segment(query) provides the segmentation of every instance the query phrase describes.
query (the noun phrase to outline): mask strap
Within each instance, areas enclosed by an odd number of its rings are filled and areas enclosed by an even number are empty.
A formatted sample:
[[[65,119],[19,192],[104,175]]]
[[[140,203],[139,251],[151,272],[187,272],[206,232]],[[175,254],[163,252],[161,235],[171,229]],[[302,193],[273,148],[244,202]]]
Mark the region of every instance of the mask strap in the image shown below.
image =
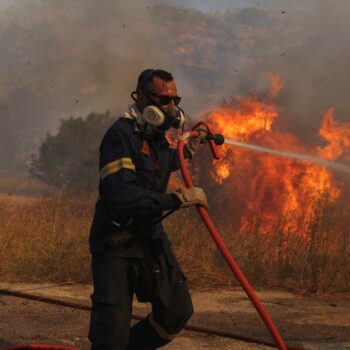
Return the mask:
[[[184,111],[181,107],[177,106],[176,107],[182,114],[184,119],[181,127],[181,134],[185,133],[184,132],[185,124],[186,120],[186,116]],[[181,116],[177,117],[180,118],[180,123],[181,121]]]
[[[185,117],[185,113],[183,109],[178,106],[175,107],[182,112]]]
[[[138,91],[133,91],[133,93],[132,91],[130,95],[131,97],[134,101],[135,102],[137,102],[137,97],[135,97],[135,95],[137,92]]]

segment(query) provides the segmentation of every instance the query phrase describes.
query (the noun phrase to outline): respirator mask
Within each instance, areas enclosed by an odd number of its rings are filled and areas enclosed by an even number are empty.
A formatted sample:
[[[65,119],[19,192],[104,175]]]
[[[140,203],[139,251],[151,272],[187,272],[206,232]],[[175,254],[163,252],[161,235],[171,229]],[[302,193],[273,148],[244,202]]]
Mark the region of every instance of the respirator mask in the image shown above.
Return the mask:
[[[160,96],[160,103],[169,105],[166,111],[163,111],[160,106],[155,103],[154,101],[150,100],[150,104],[144,108],[143,113],[143,120],[147,123],[153,126],[158,128],[159,130],[166,131],[172,127],[176,129],[180,128],[184,125],[185,119],[185,115],[183,110],[179,107],[176,104],[180,102],[180,97]],[[162,101],[161,98],[168,98],[170,101]],[[172,101],[173,98],[174,104],[168,104]]]

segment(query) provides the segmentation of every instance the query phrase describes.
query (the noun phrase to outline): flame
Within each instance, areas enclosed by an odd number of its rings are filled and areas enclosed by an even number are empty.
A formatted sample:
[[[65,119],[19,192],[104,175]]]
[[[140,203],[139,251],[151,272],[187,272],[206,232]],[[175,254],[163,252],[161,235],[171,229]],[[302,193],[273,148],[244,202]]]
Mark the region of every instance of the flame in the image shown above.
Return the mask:
[[[241,100],[237,109],[233,108],[230,106],[226,106],[219,108],[208,115],[208,119],[215,130],[224,130],[225,136],[233,139],[242,141],[246,140],[254,133],[260,131],[271,131],[271,128],[274,121],[278,116],[275,106],[264,103],[255,96],[249,96]]]
[[[271,77],[271,84],[270,97],[273,98],[277,97],[280,93],[283,87],[283,83],[281,79],[277,74],[273,74]]]
[[[341,187],[330,171],[319,165],[315,165],[309,162],[276,157],[272,155],[257,153],[241,148],[225,145],[221,147],[222,160],[214,163],[214,167],[211,173],[216,182],[222,186],[224,193],[232,193],[233,201],[239,201],[243,207],[240,226],[242,231],[250,231],[257,222],[252,218],[260,218],[260,232],[266,233],[270,232],[276,220],[287,215],[303,214],[306,219],[311,219],[314,211],[314,203],[327,193],[330,201],[334,204],[341,195]],[[254,95],[241,98],[214,110],[207,114],[206,119],[212,130],[223,133],[226,138],[243,142],[262,145],[279,150],[288,150],[300,153],[318,155],[328,159],[336,159],[342,155],[349,156],[350,148],[350,124],[341,125],[334,120],[334,112],[332,108],[326,112],[319,134],[330,143],[323,148],[314,149],[303,144],[299,138],[289,133],[281,131],[276,124],[279,116],[279,112],[272,98],[277,97],[283,87],[283,83],[277,75],[273,75],[271,79],[271,91],[265,100]],[[296,221],[289,223],[288,229],[302,235],[306,234]]]
[[[218,183],[221,184],[224,180],[230,176],[230,164],[227,160],[223,160],[223,161],[216,165],[215,171],[216,172],[212,173]]]
[[[330,144],[323,148],[319,148],[319,155],[327,159],[335,160],[343,156],[345,159],[350,160],[350,123],[344,123],[342,124],[334,120],[334,108],[330,108],[330,109],[326,111],[323,122],[319,131],[319,135]]]

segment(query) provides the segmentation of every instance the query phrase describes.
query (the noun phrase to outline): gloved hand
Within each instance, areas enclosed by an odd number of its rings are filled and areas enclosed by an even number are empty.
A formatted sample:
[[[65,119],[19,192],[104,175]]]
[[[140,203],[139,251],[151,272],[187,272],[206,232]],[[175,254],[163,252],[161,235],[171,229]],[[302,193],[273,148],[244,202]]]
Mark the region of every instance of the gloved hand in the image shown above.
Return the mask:
[[[200,144],[205,143],[208,135],[208,131],[204,129],[199,128],[194,131],[196,131],[200,134],[199,135],[198,137],[193,137],[189,138],[189,141],[186,146],[188,158],[192,159],[193,156],[197,150],[200,145]]]
[[[180,208],[185,208],[198,205],[202,206],[208,209],[208,205],[207,201],[206,196],[202,188],[196,187],[192,187],[189,189],[178,189],[177,191],[173,192],[174,195],[178,197],[178,198],[181,203]]]

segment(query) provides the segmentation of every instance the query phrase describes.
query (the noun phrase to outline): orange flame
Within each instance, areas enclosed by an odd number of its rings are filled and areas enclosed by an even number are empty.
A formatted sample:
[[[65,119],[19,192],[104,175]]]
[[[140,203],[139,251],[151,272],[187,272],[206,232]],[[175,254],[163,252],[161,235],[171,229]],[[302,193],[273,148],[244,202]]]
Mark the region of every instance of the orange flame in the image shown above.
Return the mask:
[[[251,96],[242,99],[237,109],[230,106],[227,106],[219,108],[215,111],[211,112],[208,116],[211,125],[216,129],[225,131],[225,135],[236,140],[244,141],[257,131],[271,131],[271,128],[274,121],[278,116],[275,106],[264,103],[255,96]]]
[[[303,213],[306,218],[312,218],[314,201],[319,199],[326,191],[329,195],[330,201],[334,202],[341,196],[341,188],[330,171],[321,166],[304,161],[282,158],[267,154],[256,153],[246,149],[224,145],[221,149],[222,159],[215,164],[212,174],[216,182],[220,184],[238,200],[245,206],[241,219],[241,229],[248,232],[254,224],[252,217],[258,216],[262,224],[261,232],[269,233],[275,220],[286,215],[296,213]],[[271,78],[272,86],[269,97],[264,101],[255,96],[245,97],[228,105],[222,106],[207,114],[207,121],[212,130],[223,133],[226,138],[249,143],[262,145],[279,150],[288,150],[300,153],[313,154],[317,153],[321,156],[330,159],[335,159],[342,155],[349,156],[350,146],[350,126],[337,123],[333,118],[333,108],[327,112],[319,134],[329,142],[328,146],[314,150],[304,145],[296,136],[279,130],[275,123],[279,115],[277,108],[273,103],[272,97],[276,97],[283,87],[283,83],[276,74]],[[296,223],[288,228],[296,232],[300,229]],[[306,232],[298,232],[304,236]]]
[[[325,114],[325,116],[319,132],[319,135],[329,142],[329,145],[323,148],[319,148],[319,156],[332,160],[338,159],[343,155],[345,159],[350,160],[350,123],[344,123],[342,124],[334,120],[334,108],[330,108]]]
[[[271,77],[271,84],[270,97],[273,98],[277,97],[280,93],[283,87],[283,83],[281,79],[277,74],[273,74]]]

